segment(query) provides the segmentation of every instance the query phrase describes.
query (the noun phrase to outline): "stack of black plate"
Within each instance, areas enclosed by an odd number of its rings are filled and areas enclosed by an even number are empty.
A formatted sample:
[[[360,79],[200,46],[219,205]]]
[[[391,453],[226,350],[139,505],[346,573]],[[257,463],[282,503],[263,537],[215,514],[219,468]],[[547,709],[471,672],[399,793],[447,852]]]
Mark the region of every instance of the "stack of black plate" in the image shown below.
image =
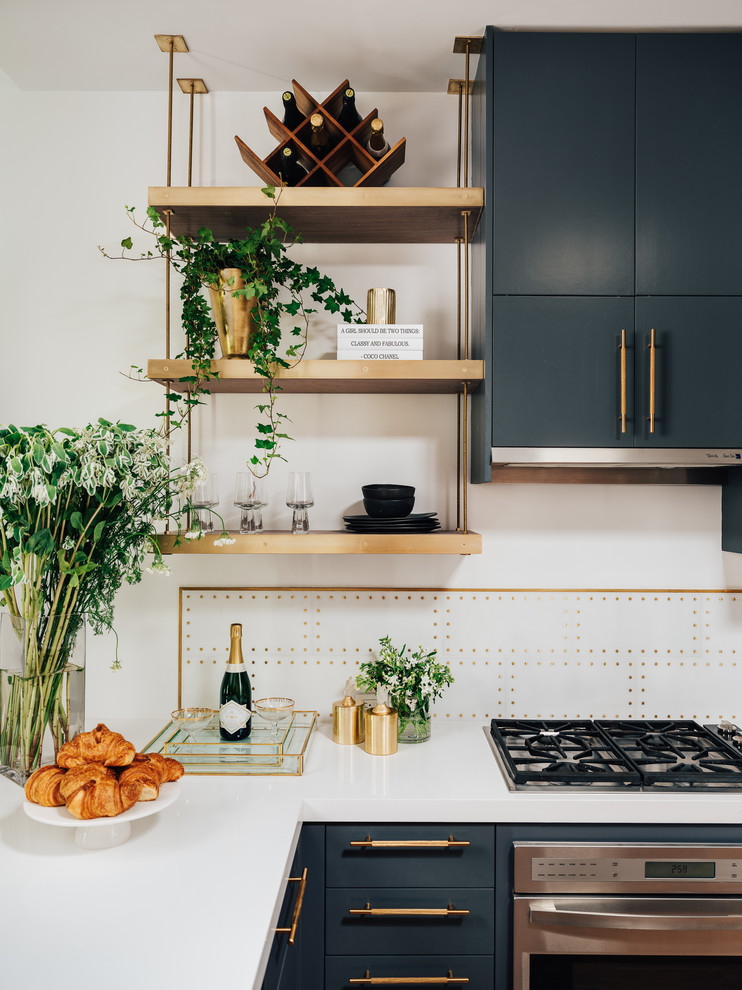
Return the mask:
[[[440,528],[440,523],[435,512],[413,513],[403,517],[393,518],[374,518],[365,514],[361,515],[345,515],[343,518],[346,524],[346,530],[355,533],[428,533]]]

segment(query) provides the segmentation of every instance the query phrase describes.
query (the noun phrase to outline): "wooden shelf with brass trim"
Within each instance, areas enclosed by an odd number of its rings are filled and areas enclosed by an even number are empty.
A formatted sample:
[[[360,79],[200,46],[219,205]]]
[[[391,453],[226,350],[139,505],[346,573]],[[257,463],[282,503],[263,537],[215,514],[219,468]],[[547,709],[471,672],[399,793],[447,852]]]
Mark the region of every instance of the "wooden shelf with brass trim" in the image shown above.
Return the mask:
[[[304,360],[293,368],[280,371],[276,379],[284,393],[348,393],[453,394],[463,392],[463,382],[467,383],[472,392],[484,378],[484,361],[437,360],[433,361],[420,360],[375,362],[325,359],[321,360]],[[206,382],[205,386],[211,393],[260,393],[266,380],[255,373],[253,364],[247,360],[221,359],[212,362],[212,368],[220,377]],[[175,391],[184,392],[193,384],[177,380],[193,374],[191,363],[188,359],[154,359],[147,362],[147,378],[170,387]]]
[[[162,534],[157,537],[162,554],[343,554],[354,555],[383,554],[470,555],[482,553],[482,534],[470,532],[445,531],[423,534],[358,534],[345,531],[320,531],[297,535],[284,531],[267,531],[260,534],[246,535],[233,532],[229,534],[236,542],[232,544],[216,547],[213,541],[220,536],[218,532],[200,539],[186,542],[183,538],[177,547],[175,534]]]
[[[461,211],[469,211],[468,226],[469,237],[473,237],[483,206],[483,189],[475,187],[387,187],[333,188],[302,187],[281,189],[278,213],[300,234],[304,243],[453,243],[456,237],[464,237],[464,219]],[[246,227],[260,225],[272,210],[272,201],[264,195],[259,187],[150,187],[148,201],[164,219],[166,209],[171,211],[171,230],[174,234],[195,233],[202,227],[208,227],[219,241],[243,237]]]

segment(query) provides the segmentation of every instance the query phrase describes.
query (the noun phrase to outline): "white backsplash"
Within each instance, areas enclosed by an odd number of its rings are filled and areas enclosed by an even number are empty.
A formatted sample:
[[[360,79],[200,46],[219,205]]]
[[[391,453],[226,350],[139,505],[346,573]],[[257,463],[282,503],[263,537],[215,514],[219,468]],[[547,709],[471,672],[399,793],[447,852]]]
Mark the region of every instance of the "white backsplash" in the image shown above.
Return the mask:
[[[435,717],[456,719],[519,718],[683,718],[704,721],[737,717],[742,708],[742,674],[736,649],[742,649],[742,591],[436,589],[230,588],[180,588],[179,705],[215,705],[229,643],[229,624],[237,621],[243,624],[243,650],[253,682],[254,698],[278,693],[295,699],[298,707],[328,714],[347,680],[375,650],[381,637],[389,635],[395,645],[433,649],[451,666],[456,681],[434,708]]]

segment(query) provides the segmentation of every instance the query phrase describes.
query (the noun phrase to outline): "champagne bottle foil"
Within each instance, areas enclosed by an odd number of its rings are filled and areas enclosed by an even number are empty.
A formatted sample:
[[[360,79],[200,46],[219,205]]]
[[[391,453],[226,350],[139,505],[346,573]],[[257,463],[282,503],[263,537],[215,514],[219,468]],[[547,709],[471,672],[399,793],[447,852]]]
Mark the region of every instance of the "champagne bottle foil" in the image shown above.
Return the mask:
[[[394,324],[396,316],[396,295],[395,290],[388,288],[373,288],[368,290],[367,299],[367,324],[382,325]]]

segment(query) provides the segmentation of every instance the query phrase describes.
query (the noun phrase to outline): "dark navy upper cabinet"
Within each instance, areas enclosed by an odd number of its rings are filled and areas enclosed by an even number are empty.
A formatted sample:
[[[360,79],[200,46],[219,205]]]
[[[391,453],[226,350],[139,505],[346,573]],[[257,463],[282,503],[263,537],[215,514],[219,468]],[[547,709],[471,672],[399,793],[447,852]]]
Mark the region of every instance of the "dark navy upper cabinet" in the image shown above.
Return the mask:
[[[742,98],[742,34],[643,34],[636,37],[636,293],[642,295],[742,295],[742,131],[740,113]]]
[[[494,446],[543,446],[572,447],[579,436],[579,445],[604,447],[632,446],[634,438],[634,302],[632,297],[520,296],[496,296],[493,305],[495,332],[493,343],[492,377],[494,414],[493,439]]]
[[[742,33],[641,34],[500,32],[488,27],[474,82],[472,101],[472,182],[485,187],[485,210],[472,247],[472,356],[485,360],[486,380],[472,397],[472,482],[490,481],[492,447],[738,447],[742,442],[742,414],[737,411],[735,370],[742,360],[742,89]],[[622,330],[628,346],[624,356],[618,348]]]
[[[634,127],[635,43],[632,35],[511,33],[495,32],[492,36],[494,171],[489,200],[494,213],[494,292],[500,294],[634,294]]]

